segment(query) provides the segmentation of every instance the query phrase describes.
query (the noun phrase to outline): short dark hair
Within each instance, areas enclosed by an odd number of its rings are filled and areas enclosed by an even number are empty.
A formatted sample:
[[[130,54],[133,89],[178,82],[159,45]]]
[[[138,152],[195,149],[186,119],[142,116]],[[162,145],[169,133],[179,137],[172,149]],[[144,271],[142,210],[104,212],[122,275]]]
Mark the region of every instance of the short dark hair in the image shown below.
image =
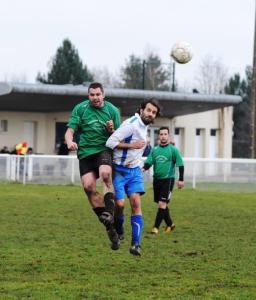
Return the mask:
[[[169,129],[169,127],[165,126],[163,126],[159,128],[158,133],[159,135],[160,133],[160,131],[163,130],[167,130],[169,135],[170,130]]]
[[[102,92],[103,93],[104,93],[104,89],[102,84],[98,82],[94,82],[90,84],[88,88],[88,94],[89,92],[89,91],[92,87],[93,89],[100,88]]]
[[[137,111],[139,114],[141,109],[144,110],[147,104],[149,103],[156,107],[157,108],[157,112],[156,117],[160,116],[160,110],[161,110],[160,106],[158,102],[155,98],[151,98],[147,100],[146,100],[141,103],[140,107]]]

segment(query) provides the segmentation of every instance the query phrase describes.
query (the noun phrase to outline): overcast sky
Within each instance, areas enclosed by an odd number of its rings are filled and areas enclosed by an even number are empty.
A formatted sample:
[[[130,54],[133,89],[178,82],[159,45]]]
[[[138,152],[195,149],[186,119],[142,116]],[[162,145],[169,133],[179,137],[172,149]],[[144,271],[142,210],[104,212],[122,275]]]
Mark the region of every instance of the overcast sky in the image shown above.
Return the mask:
[[[181,40],[189,42],[194,50],[194,56],[191,62],[185,65],[178,65],[176,69],[176,77],[180,85],[192,85],[201,60],[208,55],[220,60],[228,69],[230,76],[237,72],[244,76],[245,65],[252,65],[254,30],[255,5],[254,0],[113,0],[45,0],[41,1],[31,0],[2,0],[0,14],[0,34],[1,38],[0,57],[0,81],[6,80],[10,81],[23,79],[27,82],[34,83],[38,71],[45,74],[49,69],[49,62],[64,39],[68,37],[77,49],[83,62],[90,69],[94,68],[107,67],[111,73],[116,74],[131,53],[143,57],[149,49],[158,54],[164,63],[170,61],[170,49],[175,42]]]

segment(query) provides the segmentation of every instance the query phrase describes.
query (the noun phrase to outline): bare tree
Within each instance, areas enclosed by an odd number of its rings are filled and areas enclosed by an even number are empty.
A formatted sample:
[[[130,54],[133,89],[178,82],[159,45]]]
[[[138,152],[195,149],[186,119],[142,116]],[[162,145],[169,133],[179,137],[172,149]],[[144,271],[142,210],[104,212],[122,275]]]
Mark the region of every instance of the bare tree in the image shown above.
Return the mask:
[[[91,72],[93,76],[95,81],[101,82],[105,87],[121,87],[121,82],[117,79],[121,76],[120,75],[116,75],[111,73],[108,69],[107,67],[94,67]]]
[[[227,67],[222,63],[220,59],[213,58],[212,56],[208,55],[203,58],[201,63],[199,67],[198,75],[196,76],[196,80],[198,84],[198,88],[200,92],[208,94],[216,94],[223,93],[224,91],[225,85],[227,84],[228,80],[228,74]]]
[[[145,61],[145,85],[148,89],[153,90],[169,90],[170,88],[170,71],[167,66],[163,63],[158,55],[153,53],[154,52],[150,52],[147,56],[146,60]]]

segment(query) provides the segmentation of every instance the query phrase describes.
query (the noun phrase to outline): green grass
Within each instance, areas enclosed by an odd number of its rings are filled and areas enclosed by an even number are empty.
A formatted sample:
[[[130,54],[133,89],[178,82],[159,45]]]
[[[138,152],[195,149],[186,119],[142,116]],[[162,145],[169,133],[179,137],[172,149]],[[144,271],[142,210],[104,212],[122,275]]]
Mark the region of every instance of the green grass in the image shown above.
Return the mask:
[[[235,192],[242,193],[240,192],[252,193],[256,193],[256,182],[254,179],[254,181],[247,183],[235,182],[237,183],[229,182],[197,182],[196,185],[196,189],[199,190],[211,191],[220,192]],[[191,187],[192,189],[192,183],[186,183],[186,187]]]
[[[128,253],[131,231],[130,226],[128,201],[126,209],[126,238],[119,251],[112,251],[102,225],[98,223],[96,217],[89,207],[81,188],[76,186],[45,186],[10,184],[0,184],[0,299],[144,299],[256,299],[255,265],[256,233],[255,219],[256,211],[256,203],[255,194],[210,192],[189,190],[175,190],[171,210],[176,226],[175,231],[168,236],[161,231],[156,237],[149,234],[153,224],[157,206],[152,200],[152,188],[143,198],[143,207],[145,226],[142,247],[142,257],[134,257]]]

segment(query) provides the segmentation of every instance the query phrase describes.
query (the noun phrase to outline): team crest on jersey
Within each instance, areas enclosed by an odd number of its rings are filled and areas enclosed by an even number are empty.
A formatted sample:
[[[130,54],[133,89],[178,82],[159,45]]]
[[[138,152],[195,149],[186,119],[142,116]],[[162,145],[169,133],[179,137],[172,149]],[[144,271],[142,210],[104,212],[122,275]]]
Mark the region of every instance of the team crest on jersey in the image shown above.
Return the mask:
[[[105,123],[103,121],[99,120],[93,120],[89,122],[88,121],[88,125],[92,125],[92,123],[94,127],[99,128],[104,128],[105,127]]]
[[[164,156],[160,155],[156,157],[156,161],[158,162],[162,162],[160,163],[165,162],[167,161],[167,158]]]

